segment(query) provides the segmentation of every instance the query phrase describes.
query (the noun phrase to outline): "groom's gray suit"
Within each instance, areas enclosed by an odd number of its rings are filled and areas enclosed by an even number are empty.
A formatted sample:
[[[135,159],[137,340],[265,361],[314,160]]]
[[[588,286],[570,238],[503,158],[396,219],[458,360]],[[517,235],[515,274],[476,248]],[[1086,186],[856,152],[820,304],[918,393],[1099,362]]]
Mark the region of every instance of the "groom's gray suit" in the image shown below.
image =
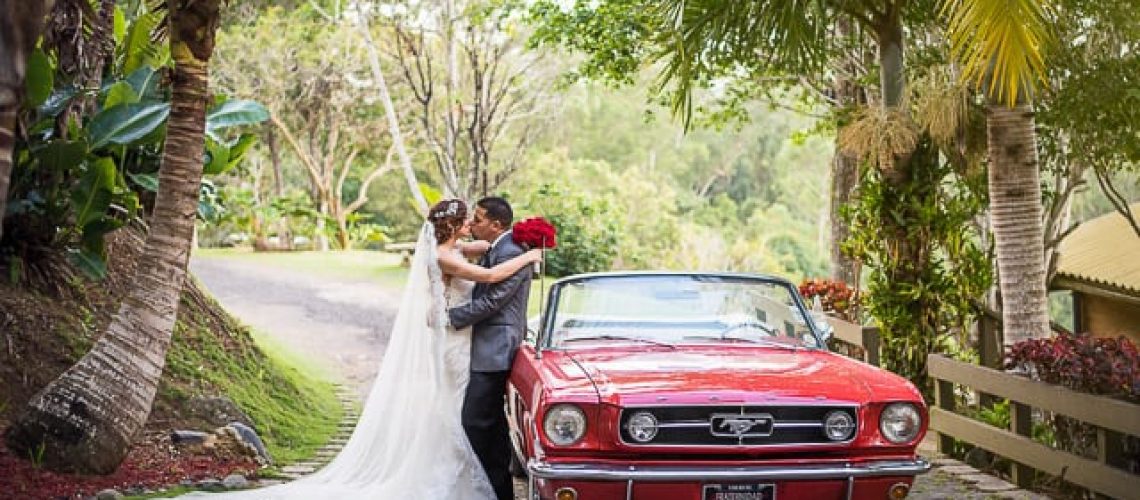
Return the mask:
[[[458,330],[473,325],[471,359],[471,371],[476,372],[509,371],[515,354],[525,333],[527,303],[532,275],[529,265],[501,283],[479,283],[474,287],[471,303],[448,310],[452,326]],[[523,249],[514,242],[508,230],[480,260],[480,266],[490,268],[524,253]]]
[[[471,376],[462,408],[462,422],[471,444],[486,472],[499,500],[513,500],[513,488],[509,470],[510,444],[504,406],[506,387],[514,357],[525,332],[527,303],[532,275],[532,268],[528,265],[503,282],[476,285],[470,303],[448,310],[450,322],[456,330],[473,325],[471,355]],[[489,268],[522,254],[524,250],[515,243],[508,232],[498,239],[480,261],[480,265]]]

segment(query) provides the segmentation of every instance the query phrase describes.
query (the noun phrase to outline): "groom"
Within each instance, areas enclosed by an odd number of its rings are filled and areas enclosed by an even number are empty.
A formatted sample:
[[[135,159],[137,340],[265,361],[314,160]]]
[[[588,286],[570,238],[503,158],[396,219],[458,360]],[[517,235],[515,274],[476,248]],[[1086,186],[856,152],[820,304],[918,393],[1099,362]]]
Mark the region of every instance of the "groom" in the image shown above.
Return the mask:
[[[499,500],[513,500],[513,485],[509,470],[510,445],[504,403],[507,383],[514,357],[525,332],[527,305],[532,275],[531,267],[527,266],[508,279],[498,283],[476,285],[470,303],[448,310],[451,325],[457,330],[473,325],[471,356],[471,375],[462,409],[462,424],[473,448],[489,478]],[[524,250],[513,241],[509,230],[513,221],[513,210],[506,200],[495,196],[478,200],[471,226],[472,235],[477,239],[491,242],[491,246],[481,259],[480,265],[489,268],[522,254]]]

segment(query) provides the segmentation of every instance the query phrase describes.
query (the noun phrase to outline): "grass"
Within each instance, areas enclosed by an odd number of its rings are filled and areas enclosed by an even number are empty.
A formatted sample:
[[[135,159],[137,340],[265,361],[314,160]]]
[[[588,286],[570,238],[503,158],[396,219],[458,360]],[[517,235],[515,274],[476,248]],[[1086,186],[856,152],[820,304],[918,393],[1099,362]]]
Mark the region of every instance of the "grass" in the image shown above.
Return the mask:
[[[167,360],[168,380],[161,389],[163,394],[180,399],[192,394],[214,390],[224,393],[248,414],[277,464],[289,463],[310,457],[332,437],[343,414],[333,384],[327,381],[328,376],[296,355],[267,340],[265,335],[252,335],[243,327],[214,331],[202,326],[206,322],[194,321],[187,323],[179,321]]]
[[[253,262],[300,271],[311,275],[355,279],[375,279],[385,284],[402,288],[406,282],[407,270],[401,266],[401,258],[399,254],[384,252],[360,250],[319,252],[315,251],[283,252],[255,252],[248,248],[224,249],[211,248],[194,250],[194,257],[204,259],[222,259]]]

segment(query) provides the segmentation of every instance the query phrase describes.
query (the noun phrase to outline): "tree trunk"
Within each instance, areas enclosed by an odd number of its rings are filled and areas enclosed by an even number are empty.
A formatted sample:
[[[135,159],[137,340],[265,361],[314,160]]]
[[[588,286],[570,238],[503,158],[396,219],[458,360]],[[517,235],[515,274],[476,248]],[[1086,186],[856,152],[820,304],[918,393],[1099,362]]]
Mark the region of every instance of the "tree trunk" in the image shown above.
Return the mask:
[[[836,147],[832,171],[830,203],[829,209],[831,224],[830,258],[831,264],[831,278],[858,287],[859,279],[856,261],[843,253],[841,246],[850,236],[850,228],[841,216],[840,211],[851,199],[858,182],[859,173],[857,159],[840,151],[840,147]]]
[[[168,0],[170,46],[175,65],[172,77],[173,91],[158,192],[146,244],[134,278],[137,283],[96,345],[79,362],[37,394],[10,428],[6,442],[22,457],[31,452],[42,455],[44,465],[54,470],[104,474],[115,471],[149,415],[170,342],[186,273],[203,165],[204,126],[208,94],[208,61],[212,53],[221,0]]]
[[[358,26],[368,51],[370,66],[384,106],[389,124],[389,130],[412,196],[422,215],[426,216],[429,207],[417,181],[410,157],[407,152],[399,126],[399,120],[381,69],[378,51],[370,34],[367,18],[362,11],[358,11]]]
[[[1003,303],[1002,312],[1004,343],[1008,345],[1024,339],[1046,337],[1049,332],[1048,304],[1046,291],[1041,196],[1033,113],[1030,105],[1023,103],[1011,108],[991,98],[987,116],[989,166],[988,183],[1000,289]]]
[[[315,236],[316,238],[316,250],[324,252],[329,251],[330,247],[326,231],[326,221],[329,215],[329,204],[323,193],[319,193],[320,199],[318,206],[319,214],[316,224]]]
[[[842,253],[841,246],[850,236],[850,229],[841,216],[841,208],[849,203],[859,180],[859,167],[857,158],[844,153],[837,144],[835,149],[831,174],[831,181],[829,201],[830,237],[829,243],[831,278],[859,287],[859,274],[856,260]],[[848,79],[844,75],[856,73],[849,59],[842,63],[847,67],[838,73],[832,85],[839,107],[849,107],[861,103],[863,90],[857,83]],[[842,16],[836,20],[836,37],[843,39],[849,38],[853,31],[850,20]]]
[[[0,240],[3,236],[3,221],[8,200],[8,192],[13,163],[12,156],[15,139],[17,116],[23,94],[27,56],[34,46],[43,28],[45,14],[51,9],[52,1],[30,0],[0,0]]]

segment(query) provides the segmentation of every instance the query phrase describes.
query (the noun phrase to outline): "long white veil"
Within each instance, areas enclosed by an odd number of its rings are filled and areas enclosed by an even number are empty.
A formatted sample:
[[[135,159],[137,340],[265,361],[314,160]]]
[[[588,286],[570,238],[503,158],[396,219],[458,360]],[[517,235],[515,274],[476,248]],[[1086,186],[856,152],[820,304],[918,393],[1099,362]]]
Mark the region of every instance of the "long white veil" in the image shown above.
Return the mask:
[[[439,461],[454,445],[469,450],[460,422],[459,410],[445,396],[443,349],[447,326],[442,278],[436,255],[437,244],[432,224],[425,223],[418,240],[408,279],[385,354],[355,430],[343,449],[332,462],[316,473],[293,482],[261,489],[211,495],[205,498],[244,499],[327,499],[422,498],[454,498],[458,467],[440,467]],[[479,483],[474,490],[459,495],[474,498],[489,498],[489,487]]]

